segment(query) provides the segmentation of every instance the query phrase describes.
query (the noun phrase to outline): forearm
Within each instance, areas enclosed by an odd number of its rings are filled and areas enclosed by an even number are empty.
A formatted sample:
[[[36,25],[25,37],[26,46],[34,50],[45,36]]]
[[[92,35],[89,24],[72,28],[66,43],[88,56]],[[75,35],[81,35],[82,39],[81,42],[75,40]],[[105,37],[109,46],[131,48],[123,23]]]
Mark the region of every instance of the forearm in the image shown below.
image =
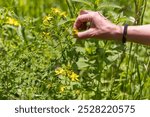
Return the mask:
[[[127,41],[131,42],[142,43],[140,44],[150,45],[150,25],[143,25],[141,26],[128,26],[127,35]],[[117,31],[116,30],[116,34],[115,34],[118,40],[121,40],[122,39],[123,27],[119,27]]]

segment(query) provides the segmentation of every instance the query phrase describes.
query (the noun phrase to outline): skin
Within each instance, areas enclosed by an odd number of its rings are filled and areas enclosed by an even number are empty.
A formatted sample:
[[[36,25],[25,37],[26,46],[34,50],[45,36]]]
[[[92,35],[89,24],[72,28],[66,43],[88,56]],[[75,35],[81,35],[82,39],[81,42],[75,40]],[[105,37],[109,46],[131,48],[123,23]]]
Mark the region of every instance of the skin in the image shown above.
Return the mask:
[[[98,12],[82,10],[76,20],[74,24],[74,29],[80,30],[79,31],[77,35],[77,38],[81,39],[94,38],[109,40],[113,40],[120,41],[122,40],[122,37],[124,26],[115,25],[101,14]],[[146,45],[150,45],[150,25],[142,25],[140,26],[128,26],[127,33],[127,41],[132,42],[138,43]],[[87,26],[87,24],[88,23],[91,25]]]

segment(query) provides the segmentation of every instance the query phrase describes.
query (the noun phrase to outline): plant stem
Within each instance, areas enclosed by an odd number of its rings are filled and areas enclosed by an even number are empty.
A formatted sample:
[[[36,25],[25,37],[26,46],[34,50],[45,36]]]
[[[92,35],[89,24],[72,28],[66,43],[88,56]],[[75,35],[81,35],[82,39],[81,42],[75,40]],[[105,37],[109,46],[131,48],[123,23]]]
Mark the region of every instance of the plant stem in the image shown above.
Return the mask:
[[[72,7],[72,5],[70,1],[71,0],[66,0],[67,5],[71,16],[72,19],[73,17],[73,13],[71,5]]]

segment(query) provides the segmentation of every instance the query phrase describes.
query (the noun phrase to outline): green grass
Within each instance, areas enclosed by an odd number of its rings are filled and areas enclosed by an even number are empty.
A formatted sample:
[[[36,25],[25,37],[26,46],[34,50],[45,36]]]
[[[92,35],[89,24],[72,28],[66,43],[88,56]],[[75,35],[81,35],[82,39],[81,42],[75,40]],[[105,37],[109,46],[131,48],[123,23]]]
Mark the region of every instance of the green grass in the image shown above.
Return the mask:
[[[121,25],[128,23],[132,25],[136,25],[144,23],[148,23],[148,10],[146,10],[146,15],[144,18],[144,12],[146,7],[145,0],[134,0],[126,2],[126,0],[112,0],[111,2],[108,0],[64,0],[63,2],[59,0],[39,0],[37,3],[37,0],[16,0],[4,1],[0,0],[0,99],[8,100],[13,99],[70,99],[115,99],[119,100],[124,99],[150,99],[150,48],[147,46],[128,42],[125,46],[120,43],[122,42],[106,41],[91,39],[80,41],[73,37],[72,31],[73,31],[72,27],[76,17],[81,9],[88,9],[102,12],[105,16],[113,22]],[[149,1],[146,6],[149,8]],[[8,20],[10,17],[11,21]],[[130,19],[135,19],[134,21]]]

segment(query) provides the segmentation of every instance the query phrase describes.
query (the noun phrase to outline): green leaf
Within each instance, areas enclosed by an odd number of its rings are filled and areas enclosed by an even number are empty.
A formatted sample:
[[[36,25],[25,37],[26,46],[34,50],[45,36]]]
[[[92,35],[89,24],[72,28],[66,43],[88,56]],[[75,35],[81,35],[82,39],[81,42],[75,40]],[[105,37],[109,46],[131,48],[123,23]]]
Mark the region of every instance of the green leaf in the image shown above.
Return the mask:
[[[86,63],[87,61],[83,58],[79,58],[78,62],[77,63],[78,69],[81,70],[89,66],[90,65]]]

